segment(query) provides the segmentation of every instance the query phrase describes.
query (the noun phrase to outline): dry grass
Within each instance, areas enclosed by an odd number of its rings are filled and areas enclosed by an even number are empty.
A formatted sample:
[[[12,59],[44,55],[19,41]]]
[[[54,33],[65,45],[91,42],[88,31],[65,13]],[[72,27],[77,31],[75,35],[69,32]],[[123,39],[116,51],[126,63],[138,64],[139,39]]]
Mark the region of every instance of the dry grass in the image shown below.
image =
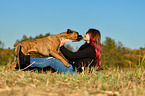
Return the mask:
[[[118,68],[98,71],[93,71],[93,72],[89,74],[87,70],[84,74],[75,73],[74,75],[66,74],[52,73],[48,71],[48,72],[43,73],[36,71],[22,71],[6,70],[5,71],[3,67],[0,67],[0,95],[5,96],[145,96],[145,73],[144,68],[139,68],[135,70],[129,69],[116,69]]]

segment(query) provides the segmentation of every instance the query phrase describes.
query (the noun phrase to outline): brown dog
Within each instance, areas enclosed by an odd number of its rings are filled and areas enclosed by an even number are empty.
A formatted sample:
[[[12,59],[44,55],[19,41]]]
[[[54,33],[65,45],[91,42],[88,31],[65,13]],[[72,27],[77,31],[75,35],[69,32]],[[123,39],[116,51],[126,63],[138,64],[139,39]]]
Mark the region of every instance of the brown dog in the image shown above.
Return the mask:
[[[67,31],[68,32],[64,32],[59,34],[54,35],[50,35],[50,36],[38,39],[35,39],[24,41],[18,44],[13,45],[16,46],[14,60],[12,64],[10,65],[12,69],[16,67],[17,63],[19,67],[20,70],[19,52],[21,46],[21,51],[26,55],[31,52],[34,52],[39,53],[46,56],[50,56],[48,55],[50,54],[56,58],[60,60],[64,63],[65,66],[69,67],[69,65],[67,61],[61,56],[59,55],[57,51],[60,46],[61,40],[61,38],[64,38],[66,42],[71,42],[80,41],[82,38],[82,36],[78,34],[78,32],[70,30],[69,28]]]

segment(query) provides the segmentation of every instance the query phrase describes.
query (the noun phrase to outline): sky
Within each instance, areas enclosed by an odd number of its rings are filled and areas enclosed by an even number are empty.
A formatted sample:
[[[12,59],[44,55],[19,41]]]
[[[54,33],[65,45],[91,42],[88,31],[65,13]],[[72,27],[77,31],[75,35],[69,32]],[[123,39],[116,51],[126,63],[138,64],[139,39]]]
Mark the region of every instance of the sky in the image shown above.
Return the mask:
[[[47,33],[54,34],[58,34],[62,32],[66,32],[68,28],[77,31],[81,35],[85,34],[88,30],[88,29],[93,28],[98,29],[101,33],[101,42],[103,43],[104,42],[106,37],[109,37],[113,39],[117,42],[119,41],[122,42],[123,46],[133,49],[141,47],[145,47],[145,0],[0,0],[0,39],[4,44],[4,48],[14,48],[13,46],[15,43],[17,39],[22,39],[22,36],[25,35],[28,37],[30,36],[34,37],[41,34],[45,35]],[[85,42],[81,41],[79,42],[70,43],[70,45],[77,48]]]

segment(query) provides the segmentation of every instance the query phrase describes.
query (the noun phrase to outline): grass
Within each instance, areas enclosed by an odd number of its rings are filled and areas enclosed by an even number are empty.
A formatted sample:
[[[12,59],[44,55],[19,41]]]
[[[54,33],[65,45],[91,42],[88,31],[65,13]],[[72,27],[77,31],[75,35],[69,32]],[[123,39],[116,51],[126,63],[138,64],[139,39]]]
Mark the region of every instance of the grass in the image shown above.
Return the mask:
[[[85,72],[84,74],[79,74],[77,73],[73,75],[66,74],[52,73],[51,72],[41,73],[37,71],[18,71],[4,70],[1,66],[0,73],[0,94],[4,96],[46,96],[50,95],[55,96],[83,96],[94,96],[98,95],[105,96],[111,95],[109,96],[144,96],[145,94],[145,72],[140,69],[134,70],[120,69],[114,68],[116,69],[111,69],[99,71],[95,71],[92,73]]]
[[[31,71],[26,71],[8,70],[10,69],[5,70],[2,65],[0,68],[0,95],[3,96],[145,96],[145,71],[143,66],[145,63],[144,57],[143,59],[139,65],[136,69],[128,68],[124,69],[114,68],[109,68],[106,70],[94,71],[90,73],[86,70],[83,74],[75,73],[74,75],[66,74],[60,74],[56,72],[55,73],[51,73],[50,71],[45,72]]]

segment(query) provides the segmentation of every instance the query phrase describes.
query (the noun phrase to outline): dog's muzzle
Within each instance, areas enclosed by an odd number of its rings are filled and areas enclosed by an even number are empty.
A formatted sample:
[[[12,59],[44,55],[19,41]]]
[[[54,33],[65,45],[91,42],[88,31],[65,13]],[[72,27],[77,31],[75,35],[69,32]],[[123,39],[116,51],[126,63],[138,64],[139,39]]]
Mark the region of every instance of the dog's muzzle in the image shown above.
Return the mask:
[[[79,41],[83,39],[82,35],[78,35],[77,41]]]

